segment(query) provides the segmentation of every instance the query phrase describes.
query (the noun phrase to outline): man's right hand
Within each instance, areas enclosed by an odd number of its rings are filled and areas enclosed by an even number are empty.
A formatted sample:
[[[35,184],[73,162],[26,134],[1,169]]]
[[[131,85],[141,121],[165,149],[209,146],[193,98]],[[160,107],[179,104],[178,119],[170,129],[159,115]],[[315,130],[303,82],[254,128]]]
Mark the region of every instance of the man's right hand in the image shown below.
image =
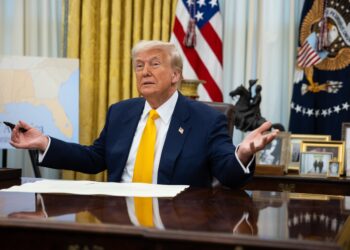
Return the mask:
[[[19,121],[19,122],[12,131],[10,143],[13,147],[21,149],[37,149],[43,152],[46,150],[49,140],[47,136],[46,136],[38,130],[30,126],[24,122],[23,121]],[[21,132],[19,128],[23,128],[27,131],[25,132]]]

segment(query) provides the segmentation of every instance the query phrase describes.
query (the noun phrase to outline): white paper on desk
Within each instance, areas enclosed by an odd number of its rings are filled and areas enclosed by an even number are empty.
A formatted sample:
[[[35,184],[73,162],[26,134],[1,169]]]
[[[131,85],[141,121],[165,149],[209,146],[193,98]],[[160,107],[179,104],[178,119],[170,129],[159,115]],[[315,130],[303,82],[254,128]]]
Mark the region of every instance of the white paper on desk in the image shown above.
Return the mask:
[[[85,195],[101,195],[122,196],[145,197],[173,197],[188,187],[187,185],[162,185],[156,184],[134,183],[117,183],[105,182],[83,181],[55,180],[39,180],[32,183],[26,183],[19,186],[14,186],[10,188],[0,190],[3,192],[19,192],[42,193],[63,193]]]

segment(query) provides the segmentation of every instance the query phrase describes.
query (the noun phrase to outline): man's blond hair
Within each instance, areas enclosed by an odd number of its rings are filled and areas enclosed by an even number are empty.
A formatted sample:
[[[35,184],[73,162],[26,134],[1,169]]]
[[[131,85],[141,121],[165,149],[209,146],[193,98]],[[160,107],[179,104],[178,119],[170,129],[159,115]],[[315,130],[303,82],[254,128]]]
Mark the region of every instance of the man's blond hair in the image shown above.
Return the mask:
[[[135,56],[141,52],[146,51],[153,49],[159,49],[168,53],[170,57],[171,66],[172,66],[174,70],[178,71],[181,75],[182,77],[183,63],[183,62],[180,54],[176,48],[174,44],[157,40],[142,40],[139,42],[133,47],[132,52],[132,60],[134,65],[135,63]]]

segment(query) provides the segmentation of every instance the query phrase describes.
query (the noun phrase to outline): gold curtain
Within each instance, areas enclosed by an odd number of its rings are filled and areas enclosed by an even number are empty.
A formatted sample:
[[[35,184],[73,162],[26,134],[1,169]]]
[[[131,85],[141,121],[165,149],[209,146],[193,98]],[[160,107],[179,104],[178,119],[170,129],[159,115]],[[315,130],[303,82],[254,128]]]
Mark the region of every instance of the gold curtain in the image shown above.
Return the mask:
[[[99,134],[104,125],[106,112],[110,105],[121,100],[138,96],[131,61],[131,48],[138,41],[144,39],[154,39],[168,41],[172,30],[177,0],[63,0],[64,37],[63,41],[67,58],[80,58],[80,132],[80,143],[84,145],[90,145]],[[102,181],[106,180],[106,171],[96,175],[90,175],[69,171],[63,171],[62,178],[67,179],[84,179]]]

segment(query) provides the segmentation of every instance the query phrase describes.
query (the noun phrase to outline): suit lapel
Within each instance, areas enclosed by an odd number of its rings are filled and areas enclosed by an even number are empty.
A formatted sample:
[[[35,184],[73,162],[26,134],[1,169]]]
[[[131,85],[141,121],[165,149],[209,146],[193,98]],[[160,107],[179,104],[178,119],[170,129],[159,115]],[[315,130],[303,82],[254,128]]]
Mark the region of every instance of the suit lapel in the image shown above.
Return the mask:
[[[123,117],[121,120],[123,126],[128,125],[129,129],[133,129],[134,127],[135,126],[130,126],[132,122],[134,125],[136,120],[136,125],[137,125],[144,108],[145,102],[145,100],[144,99],[140,99],[128,109],[123,116]],[[133,135],[132,136],[133,138]]]
[[[167,184],[171,184],[173,174],[176,160],[182,149],[186,138],[190,132],[191,126],[188,121],[189,119],[189,113],[187,105],[187,100],[179,92],[179,97],[172,116],[169,128],[167,134],[162,153],[158,173],[158,183]]]

